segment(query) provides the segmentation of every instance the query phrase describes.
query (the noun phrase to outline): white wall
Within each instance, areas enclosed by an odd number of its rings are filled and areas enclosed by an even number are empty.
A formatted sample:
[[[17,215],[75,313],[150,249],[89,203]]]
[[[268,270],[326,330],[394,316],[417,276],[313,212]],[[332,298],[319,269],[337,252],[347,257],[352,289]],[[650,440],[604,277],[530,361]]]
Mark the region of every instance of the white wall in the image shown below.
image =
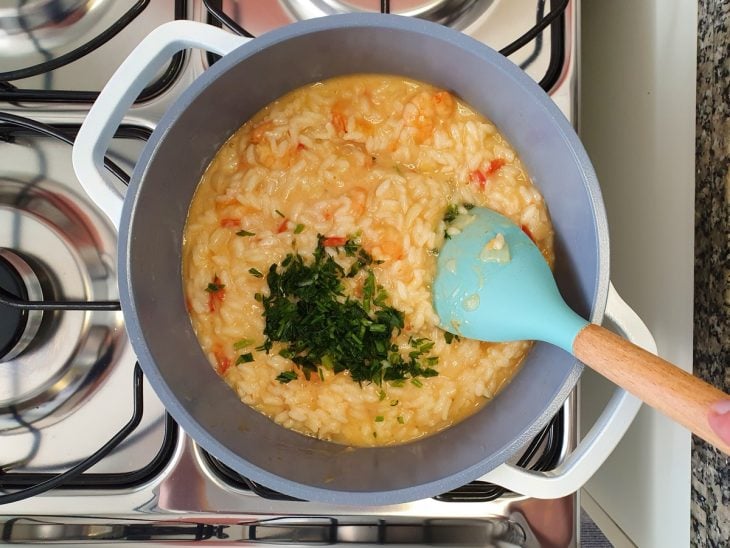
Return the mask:
[[[581,4],[581,136],[596,168],[606,204],[610,231],[612,281],[623,298],[638,312],[656,338],[660,355],[688,370],[692,370],[695,106],[697,2],[684,0],[583,0]],[[585,489],[634,543],[641,547],[689,546],[690,531],[690,434],[644,406],[624,440]],[[586,432],[609,388],[607,382],[588,372],[582,383],[582,430]]]

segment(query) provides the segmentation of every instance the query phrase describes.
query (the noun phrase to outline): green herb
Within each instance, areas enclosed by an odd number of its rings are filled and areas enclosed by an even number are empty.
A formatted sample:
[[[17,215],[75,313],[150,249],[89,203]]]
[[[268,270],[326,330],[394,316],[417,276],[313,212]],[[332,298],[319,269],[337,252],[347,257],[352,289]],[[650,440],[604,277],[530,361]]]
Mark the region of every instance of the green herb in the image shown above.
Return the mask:
[[[325,378],[324,377],[324,371],[322,367],[318,368],[318,374],[320,378],[320,380],[324,382]]]
[[[206,288],[206,291],[212,293],[216,292],[225,288],[225,285],[217,282],[210,282]],[[214,278],[217,279],[217,276]]]
[[[393,400],[390,402],[390,406],[393,407],[398,405],[399,404],[399,400]]]
[[[330,370],[334,370],[334,363],[329,355],[326,354],[322,356],[321,361],[322,365],[326,368]]]
[[[318,234],[318,243],[310,259],[298,254],[288,254],[281,263],[271,265],[265,277],[270,293],[259,298],[263,305],[265,342],[257,349],[269,352],[275,342],[285,343],[284,352],[302,371],[307,379],[321,366],[338,373],[348,371],[353,381],[360,383],[365,382],[381,383],[438,375],[432,366],[436,364],[436,356],[426,356],[433,347],[433,342],[427,339],[417,339],[408,355],[403,355],[393,340],[405,326],[403,313],[387,304],[387,293],[377,282],[370,266],[372,259],[361,247],[356,237],[349,237],[343,245],[325,250],[325,236]],[[343,282],[344,278],[361,274],[363,281],[362,298],[346,294]]]
[[[386,396],[386,392],[385,391],[381,389],[378,393],[379,401],[383,401],[384,400]]]
[[[283,384],[286,384],[298,378],[298,375],[294,370],[283,372],[276,376],[276,380]]]
[[[253,342],[253,340],[244,338],[238,341],[236,341],[233,345],[233,349],[235,350],[239,350],[251,345]]]
[[[417,387],[420,388],[423,386],[422,382],[416,378],[412,378],[411,381],[412,384]]]
[[[250,268],[248,271],[249,273],[258,278],[263,278],[263,274],[261,272],[254,268]]]
[[[235,233],[238,236],[244,237],[251,236],[255,236],[255,233],[244,230],[241,230]]]
[[[405,421],[404,420],[403,416],[398,416],[397,419],[398,423],[403,424],[404,424]]]
[[[458,207],[456,204],[449,204],[443,217],[443,221],[447,224],[452,223],[456,219],[459,214]]]
[[[380,415],[375,417],[375,422],[383,422],[385,417]]]
[[[300,223],[298,223],[295,228],[294,230],[294,234],[299,234],[304,231],[305,227],[305,225]]]
[[[280,217],[285,218],[285,216],[282,212],[277,209],[275,209],[275,213],[280,216]]]
[[[460,206],[456,204],[449,204],[447,207],[443,217],[443,221],[447,226],[454,222],[460,214],[460,207],[462,207],[468,211],[476,207],[472,204],[468,203],[465,203]],[[444,239],[447,240],[451,239],[451,235],[449,234],[447,230],[444,230]],[[433,254],[438,255],[438,250],[434,249],[435,253],[430,253]]]
[[[236,365],[240,365],[239,364],[252,362],[254,359],[252,353],[247,353],[239,356],[236,362]]]
[[[348,246],[349,239],[345,246],[345,252],[348,253],[348,247],[353,255],[356,259],[350,268],[347,274],[347,277],[353,277],[374,262],[371,255],[368,252],[361,248],[352,251],[351,245],[359,246],[356,241]]]

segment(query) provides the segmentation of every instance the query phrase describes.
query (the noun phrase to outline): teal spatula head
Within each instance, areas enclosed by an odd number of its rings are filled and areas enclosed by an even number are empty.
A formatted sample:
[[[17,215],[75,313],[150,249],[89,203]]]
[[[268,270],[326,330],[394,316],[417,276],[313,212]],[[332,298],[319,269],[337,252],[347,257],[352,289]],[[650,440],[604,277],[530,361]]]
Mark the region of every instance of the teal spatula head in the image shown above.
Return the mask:
[[[490,209],[475,207],[459,217],[453,224],[461,231],[446,240],[438,256],[436,277],[433,286],[433,303],[443,329],[463,337],[495,342],[519,340],[542,340],[556,345],[570,352],[577,333],[589,323],[576,314],[566,305],[559,292],[550,269],[540,251],[528,236],[508,218]]]
[[[506,217],[486,208],[474,208],[453,222],[460,231],[445,242],[439,254],[433,289],[434,307],[440,318],[442,328],[465,337],[495,342],[528,339],[547,341],[575,355],[582,362],[730,455],[730,445],[709,422],[713,406],[730,398],[727,394],[598,325],[590,325],[567,306],[560,295],[550,270],[541,253],[526,234]]]

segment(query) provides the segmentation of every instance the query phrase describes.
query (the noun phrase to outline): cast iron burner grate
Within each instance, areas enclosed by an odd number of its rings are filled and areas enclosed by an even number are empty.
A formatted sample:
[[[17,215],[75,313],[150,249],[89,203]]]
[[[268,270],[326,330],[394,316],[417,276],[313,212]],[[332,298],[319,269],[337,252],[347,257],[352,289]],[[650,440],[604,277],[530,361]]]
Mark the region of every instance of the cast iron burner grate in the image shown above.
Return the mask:
[[[0,495],[0,505],[20,501],[56,488],[92,489],[101,487],[119,489],[137,486],[156,476],[168,462],[177,442],[178,428],[171,416],[166,413],[164,440],[158,452],[148,464],[140,469],[121,473],[84,473],[108,455],[135,431],[142,420],[144,405],[142,385],[143,374],[138,362],[133,371],[133,413],[128,422],[106,443],[97,451],[70,469],[60,474],[38,473],[16,473],[0,468],[0,489],[19,489],[14,492]],[[46,299],[29,299],[28,293],[13,288],[14,277],[10,274],[0,286],[0,307],[5,314],[22,317],[33,311],[87,311],[94,310],[117,311],[121,309],[118,301],[62,301]],[[0,112],[0,141],[12,142],[18,131],[29,131],[53,138],[72,146],[77,128],[51,126],[23,117]],[[117,135],[147,139],[151,132],[141,128],[121,126]],[[108,170],[126,185],[130,177],[116,164],[105,157],[104,162]]]
[[[54,71],[80,60],[109,42],[133,23],[150,5],[150,0],[137,0],[109,26],[98,34],[74,49],[55,57],[40,46],[34,36],[34,28],[22,28],[24,34],[33,41],[39,52],[43,54],[45,61],[28,66],[0,72],[0,101],[6,101],[16,105],[22,102],[85,103],[92,103],[98,97],[99,91],[82,91],[58,89],[36,89],[23,83],[15,82],[42,75],[51,75]],[[135,102],[143,102],[154,98],[166,90],[176,79],[183,68],[185,54],[181,52],[174,55],[166,69],[149,85],[141,93]],[[187,2],[183,0],[174,0],[174,17],[179,20],[187,18]],[[69,28],[64,32],[72,32]]]
[[[543,41],[543,32],[549,28],[550,32],[550,55],[548,64],[544,74],[538,83],[548,93],[558,81],[565,61],[565,12],[570,0],[536,0],[536,21],[533,27],[504,47],[498,52],[507,57],[531,43],[535,46],[533,51],[520,66],[524,69],[537,57],[542,49]],[[208,11],[208,23],[224,27],[242,36],[253,38],[254,34],[242,26],[229,14],[223,9],[223,0],[202,0]],[[396,5],[399,0],[380,0],[380,12],[386,14],[391,12],[391,4]],[[220,57],[208,52],[208,62],[212,65]],[[329,0],[322,5],[339,4],[347,4],[347,2]],[[474,2],[459,1],[451,3],[461,5],[468,5]],[[550,11],[545,13],[546,3],[550,4]],[[423,14],[423,18],[430,18]]]

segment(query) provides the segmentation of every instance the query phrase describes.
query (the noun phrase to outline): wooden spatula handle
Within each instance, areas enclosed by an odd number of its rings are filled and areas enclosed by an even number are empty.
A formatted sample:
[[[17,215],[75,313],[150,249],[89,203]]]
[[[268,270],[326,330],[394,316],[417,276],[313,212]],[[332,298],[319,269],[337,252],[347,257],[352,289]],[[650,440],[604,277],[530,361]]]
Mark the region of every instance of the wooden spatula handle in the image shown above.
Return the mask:
[[[573,344],[573,354],[588,366],[675,421],[681,424],[703,439],[726,453],[730,455],[730,445],[724,442],[711,428],[707,419],[711,405],[721,400],[730,400],[727,394],[659,357],[642,349],[599,325],[590,324],[580,331]]]

